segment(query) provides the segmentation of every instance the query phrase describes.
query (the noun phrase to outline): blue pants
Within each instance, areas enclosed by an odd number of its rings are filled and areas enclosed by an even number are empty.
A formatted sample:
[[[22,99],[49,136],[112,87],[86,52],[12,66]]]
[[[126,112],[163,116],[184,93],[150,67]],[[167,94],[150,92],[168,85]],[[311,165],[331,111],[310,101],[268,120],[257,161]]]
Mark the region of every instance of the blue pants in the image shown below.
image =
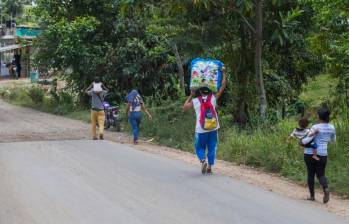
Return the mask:
[[[208,164],[213,166],[215,159],[218,142],[218,134],[217,130],[213,131],[204,133],[195,133],[195,148],[198,159],[201,161],[206,159],[206,147],[208,150],[207,156],[208,160]]]
[[[129,123],[131,124],[134,140],[134,141],[138,140],[139,130],[139,126],[141,121],[142,115],[142,113],[140,112],[130,112],[129,118],[127,119],[129,119]]]

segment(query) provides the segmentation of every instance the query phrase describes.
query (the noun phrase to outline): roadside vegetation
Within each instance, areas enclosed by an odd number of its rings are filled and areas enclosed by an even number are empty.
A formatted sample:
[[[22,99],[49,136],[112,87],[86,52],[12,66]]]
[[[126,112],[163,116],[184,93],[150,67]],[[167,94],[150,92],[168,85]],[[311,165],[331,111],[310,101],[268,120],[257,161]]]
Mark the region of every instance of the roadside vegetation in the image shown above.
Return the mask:
[[[44,112],[60,115],[66,116],[71,118],[89,122],[89,110],[85,107],[77,106],[72,95],[65,92],[56,94],[52,94],[45,88],[38,86],[14,86],[10,87],[0,88],[0,97],[4,100],[10,103],[18,106],[22,106],[32,108]]]
[[[306,184],[306,174],[302,150],[297,141],[286,142],[290,133],[297,125],[298,116],[294,116],[274,122],[262,123],[257,120],[249,126],[242,128],[235,125],[232,121],[232,117],[223,110],[220,114],[220,122],[222,127],[219,134],[219,149],[216,156],[220,159],[249,166],[269,172],[276,173],[302,184]],[[192,112],[185,113],[181,110],[184,98],[176,101],[163,101],[161,107],[151,98],[147,98],[147,102],[153,115],[153,121],[143,120],[141,133],[145,139],[153,139],[156,143],[189,152],[193,152],[193,129],[195,121]],[[89,122],[90,114],[88,108],[78,105],[77,98],[66,92],[54,93],[46,88],[37,85],[30,87],[16,87],[0,89],[0,97],[6,101],[16,105],[28,107],[47,112]],[[345,197],[349,197],[349,168],[347,164],[349,156],[349,134],[347,130],[349,122],[346,118],[338,116],[332,121],[336,125],[338,141],[330,146],[330,158],[327,171],[332,190]],[[327,75],[321,75],[304,87],[301,96],[308,96],[305,98],[301,97],[306,106],[309,102],[317,102],[319,98],[324,100],[309,106],[309,111],[315,110],[322,103],[331,98],[332,85],[322,85],[321,93],[313,86],[323,82],[335,84],[336,80]],[[130,131],[124,118],[124,131]],[[316,115],[311,116],[312,123],[316,121]],[[335,98],[328,102],[335,103]],[[120,113],[123,117],[123,109]]]

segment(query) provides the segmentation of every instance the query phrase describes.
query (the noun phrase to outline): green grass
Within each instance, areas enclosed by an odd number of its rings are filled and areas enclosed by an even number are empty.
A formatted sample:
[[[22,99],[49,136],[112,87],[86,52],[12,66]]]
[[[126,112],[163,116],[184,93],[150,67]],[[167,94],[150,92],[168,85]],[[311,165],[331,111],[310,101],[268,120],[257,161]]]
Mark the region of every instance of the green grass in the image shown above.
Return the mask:
[[[74,111],[66,114],[65,116],[69,118],[83,121],[87,123],[89,123],[91,118],[90,115],[90,110],[77,110],[79,111]]]
[[[332,94],[336,87],[338,83],[338,79],[334,78],[332,76],[324,74],[325,75],[320,75],[315,77],[314,79],[309,81],[309,82],[303,89],[302,93],[301,93],[299,98],[306,103],[306,105],[310,108],[316,108],[320,107],[323,102],[330,102],[333,97],[333,94]]]

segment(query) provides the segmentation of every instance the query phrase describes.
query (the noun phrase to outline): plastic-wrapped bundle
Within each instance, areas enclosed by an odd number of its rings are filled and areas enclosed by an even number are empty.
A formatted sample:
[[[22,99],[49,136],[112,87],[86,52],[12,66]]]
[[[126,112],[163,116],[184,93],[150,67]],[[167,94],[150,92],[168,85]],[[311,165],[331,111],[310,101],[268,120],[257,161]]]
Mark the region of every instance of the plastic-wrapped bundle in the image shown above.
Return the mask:
[[[224,66],[224,65],[221,61],[212,59],[208,59],[196,58],[191,63],[191,74],[190,89],[192,90],[196,90],[203,87],[208,87],[211,91],[216,92],[220,89],[222,80],[222,70]]]

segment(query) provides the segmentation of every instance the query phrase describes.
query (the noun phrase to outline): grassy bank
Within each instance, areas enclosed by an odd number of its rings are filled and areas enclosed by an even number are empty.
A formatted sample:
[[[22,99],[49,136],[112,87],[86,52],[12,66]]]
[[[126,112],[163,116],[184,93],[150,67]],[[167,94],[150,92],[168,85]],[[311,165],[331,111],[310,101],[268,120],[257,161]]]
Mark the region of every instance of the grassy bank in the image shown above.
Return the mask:
[[[289,143],[285,142],[290,133],[297,125],[296,119],[285,119],[276,124],[253,130],[242,130],[233,125],[229,117],[220,114],[220,122],[222,127],[219,132],[219,148],[216,156],[221,159],[247,165],[270,172],[277,173],[303,184],[306,184],[306,175],[303,157],[302,149],[296,141]],[[194,152],[193,146],[194,128],[194,112],[182,113],[182,101],[163,103],[167,106],[149,108],[154,116],[151,122],[144,118],[141,128],[143,137],[150,138],[154,138],[157,143],[171,147],[191,152]],[[42,111],[66,116],[71,118],[85,121],[89,121],[89,112],[85,109],[74,106],[73,100],[66,99],[68,96],[60,96],[52,100],[52,96],[45,94],[41,99],[41,93],[35,93],[37,89],[33,90],[26,88],[15,88],[13,89],[4,89],[0,90],[0,97],[11,103],[22,106],[30,107]],[[329,149],[330,154],[327,172],[331,189],[344,196],[349,196],[349,167],[347,164],[349,160],[349,134],[347,130],[349,123],[347,120],[337,120],[333,122],[336,126],[338,139],[336,143],[331,145]],[[126,127],[125,131],[129,131]]]

